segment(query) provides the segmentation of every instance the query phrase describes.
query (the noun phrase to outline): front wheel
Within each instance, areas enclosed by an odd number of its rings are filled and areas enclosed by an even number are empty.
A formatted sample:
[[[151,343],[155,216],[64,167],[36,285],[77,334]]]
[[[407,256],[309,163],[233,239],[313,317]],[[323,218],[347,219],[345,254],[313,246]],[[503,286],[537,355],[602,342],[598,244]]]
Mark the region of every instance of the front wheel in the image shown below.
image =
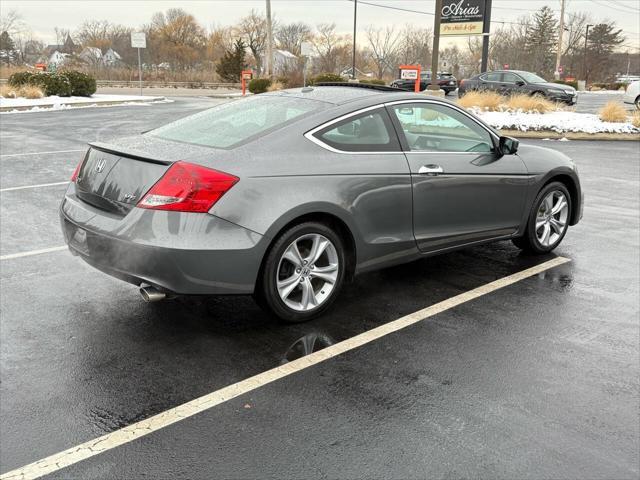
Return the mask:
[[[564,184],[557,182],[553,182],[543,188],[537,196],[530,213],[524,235],[512,241],[519,248],[538,254],[548,253],[558,246],[567,232],[572,207],[570,194]]]
[[[278,237],[265,260],[256,293],[258,303],[284,321],[290,323],[302,322],[318,316],[327,310],[335,299],[343,283],[345,267],[345,254],[342,240],[336,232],[326,225],[318,222],[307,222],[292,227]]]

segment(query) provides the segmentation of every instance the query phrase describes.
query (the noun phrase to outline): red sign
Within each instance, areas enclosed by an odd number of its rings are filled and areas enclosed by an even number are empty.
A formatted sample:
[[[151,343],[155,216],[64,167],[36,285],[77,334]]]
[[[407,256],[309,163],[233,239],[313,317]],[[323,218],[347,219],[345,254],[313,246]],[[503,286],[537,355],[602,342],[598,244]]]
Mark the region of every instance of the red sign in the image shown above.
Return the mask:
[[[576,80],[576,78],[571,76],[567,76],[566,78],[565,76],[565,81],[572,82]]]
[[[511,67],[510,66],[509,64],[503,64],[503,69],[507,70]]]
[[[411,80],[415,79],[414,90],[416,93],[420,92],[420,81],[421,65],[399,65],[400,73],[400,79],[407,79]]]
[[[242,70],[241,73],[241,79],[242,95],[244,96],[246,92],[247,81],[251,80],[253,75],[253,71],[251,70]]]
[[[558,69],[558,73],[562,74],[564,71],[563,66],[559,66]]]

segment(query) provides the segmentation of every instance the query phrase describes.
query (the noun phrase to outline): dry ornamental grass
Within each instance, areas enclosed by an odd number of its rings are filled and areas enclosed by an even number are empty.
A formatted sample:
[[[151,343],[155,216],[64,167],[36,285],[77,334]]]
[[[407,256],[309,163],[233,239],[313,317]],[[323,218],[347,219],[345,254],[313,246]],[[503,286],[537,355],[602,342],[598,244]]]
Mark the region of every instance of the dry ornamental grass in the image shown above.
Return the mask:
[[[465,108],[476,107],[488,111],[495,111],[499,110],[500,105],[504,102],[504,98],[499,94],[492,92],[485,92],[471,91],[466,93],[463,97],[458,100],[459,105]]]
[[[617,101],[609,101],[605,106],[600,109],[599,114],[599,118],[603,121],[608,122],[619,123],[623,123],[627,122],[627,112],[623,104]]]
[[[273,81],[267,89],[268,92],[271,92],[281,90],[285,88],[285,85],[281,82],[277,81]]]
[[[0,85],[0,96],[4,98],[23,98],[32,99],[43,98],[44,96],[43,90],[36,86],[32,86],[28,85],[19,87],[13,87],[6,84],[2,84],[4,85]]]
[[[631,117],[631,122],[633,125],[635,127],[640,129],[640,110],[638,110],[634,112]]]
[[[563,110],[562,106],[547,99],[541,96],[532,96],[524,94],[516,94],[506,97],[494,92],[484,92],[470,91],[458,100],[458,104],[465,108],[475,107],[487,111],[520,111],[528,113],[544,113],[554,111]]]

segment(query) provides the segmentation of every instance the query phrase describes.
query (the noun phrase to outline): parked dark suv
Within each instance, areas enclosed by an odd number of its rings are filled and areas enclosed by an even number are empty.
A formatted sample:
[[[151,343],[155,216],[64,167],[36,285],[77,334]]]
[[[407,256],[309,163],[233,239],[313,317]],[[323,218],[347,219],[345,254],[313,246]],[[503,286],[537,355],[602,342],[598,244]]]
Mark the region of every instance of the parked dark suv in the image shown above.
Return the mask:
[[[544,79],[533,73],[524,71],[508,70],[499,70],[479,74],[469,79],[461,80],[458,90],[458,94],[461,98],[467,91],[494,91],[501,94],[507,95],[517,93],[525,93],[531,95],[541,95],[553,101],[563,102],[571,105],[577,103],[577,93],[575,89],[567,85],[548,82]]]
[[[445,94],[455,91],[458,87],[457,80],[451,73],[438,72],[438,83],[441,89],[445,91]],[[415,80],[398,79],[393,81],[390,85],[392,87],[410,91],[414,91]],[[426,90],[431,82],[431,72],[422,72],[420,78],[420,91]]]

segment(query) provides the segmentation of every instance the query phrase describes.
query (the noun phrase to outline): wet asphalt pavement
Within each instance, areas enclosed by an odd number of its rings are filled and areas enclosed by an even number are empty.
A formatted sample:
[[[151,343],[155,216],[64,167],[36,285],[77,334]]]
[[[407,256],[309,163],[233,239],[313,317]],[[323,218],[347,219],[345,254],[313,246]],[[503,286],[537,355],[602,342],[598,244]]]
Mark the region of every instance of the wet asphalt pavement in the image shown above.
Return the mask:
[[[50,475],[56,478],[639,478],[640,418],[639,412],[640,142],[525,141],[565,151],[578,163],[586,196],[585,219],[570,230],[556,253],[573,261],[442,313],[413,326],[261,388],[164,429]],[[359,277],[343,291],[334,308],[325,317],[302,325],[284,326],[270,320],[246,297],[186,298],[149,305],[142,302],[136,288],[95,271],[65,250],[0,261],[1,304],[0,473],[5,472],[125,426],[298,357],[303,351],[338,342],[470,289],[555,257],[524,256],[508,241],[431,258]],[[143,131],[217,103],[210,99],[180,98],[175,103],[0,116],[0,189],[68,180],[82,152],[11,156],[22,153],[82,150],[84,142]],[[63,245],[56,213],[65,185],[0,192],[0,256]]]

